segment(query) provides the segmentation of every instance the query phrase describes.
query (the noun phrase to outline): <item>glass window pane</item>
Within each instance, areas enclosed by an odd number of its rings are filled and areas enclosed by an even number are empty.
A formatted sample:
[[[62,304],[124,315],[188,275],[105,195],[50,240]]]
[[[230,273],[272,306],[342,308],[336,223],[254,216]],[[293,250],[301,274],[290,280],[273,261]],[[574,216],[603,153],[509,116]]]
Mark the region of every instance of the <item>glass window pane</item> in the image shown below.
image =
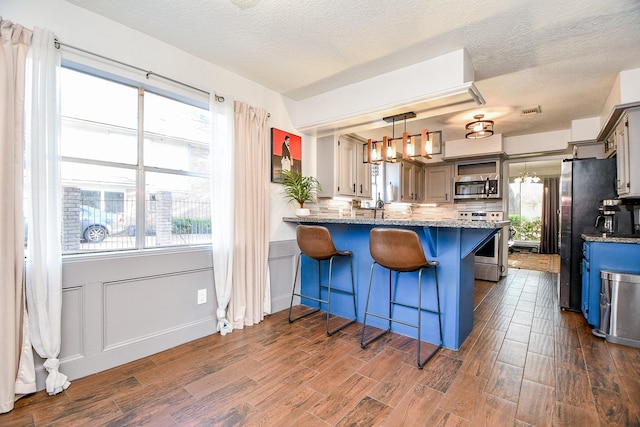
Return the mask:
[[[509,183],[509,218],[513,226],[516,230],[515,241],[539,242],[541,235],[541,225],[542,207],[543,183]]]
[[[211,243],[210,209],[210,192],[209,179],[158,173],[146,173],[146,230],[145,247],[208,243]]]
[[[131,229],[136,220],[135,207],[136,203],[135,170],[124,169],[67,162],[61,162],[61,173],[63,192],[63,253],[74,253],[130,249],[135,247],[135,239]]]
[[[209,145],[190,141],[181,141],[174,139],[146,135],[145,140],[145,166],[150,166],[176,170],[202,173],[209,174]]]
[[[138,104],[137,100],[138,94],[137,88],[132,87],[66,68],[62,68],[61,77],[61,108],[62,116],[86,121],[131,129],[137,129]]]
[[[100,123],[89,123],[63,117],[61,133],[61,156],[122,163],[137,165],[137,138],[135,129],[116,128]]]
[[[145,92],[144,111],[144,126],[146,132],[158,135],[163,135],[207,144],[210,139],[210,122],[209,111],[149,92]]]

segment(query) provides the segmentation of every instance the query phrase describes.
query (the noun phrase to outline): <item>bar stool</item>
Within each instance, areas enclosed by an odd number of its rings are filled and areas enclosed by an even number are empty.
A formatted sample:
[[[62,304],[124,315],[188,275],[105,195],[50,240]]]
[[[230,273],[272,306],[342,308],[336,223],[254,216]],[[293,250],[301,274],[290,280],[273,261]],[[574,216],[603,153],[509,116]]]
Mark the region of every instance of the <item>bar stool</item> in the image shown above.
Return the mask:
[[[400,323],[406,326],[417,328],[418,333],[417,348],[417,365],[421,370],[443,345],[437,269],[439,262],[435,261],[428,261],[425,256],[421,242],[416,232],[405,229],[383,228],[373,228],[370,233],[370,252],[374,261],[371,266],[368,292],[365,309],[361,339],[361,346],[364,350],[369,344],[390,331],[392,322]],[[374,268],[377,264],[389,270],[389,296],[388,315],[369,312],[369,308]],[[418,301],[416,306],[397,301],[397,284],[396,288],[396,295],[392,294],[392,270],[399,274],[405,272],[413,272],[418,271]],[[437,314],[440,340],[439,345],[421,362],[421,327],[423,311]],[[434,268],[437,310],[431,310],[422,307],[422,271],[429,268]],[[367,316],[377,317],[388,321],[388,328],[375,336],[365,341],[365,331],[367,324]],[[397,319],[393,319],[393,307],[397,305],[417,309],[417,323],[411,323]]]
[[[301,252],[298,258],[294,280],[290,307],[289,312],[289,323],[310,315],[320,310],[320,308],[316,309],[294,318],[292,316],[293,301],[295,296],[314,301],[327,305],[326,320],[326,332],[329,337],[336,332],[355,322],[357,317],[355,296],[355,292],[352,257],[352,251],[338,251],[335,247],[329,231],[326,227],[311,225],[298,225],[296,230],[297,242]],[[353,301],[354,317],[349,322],[338,327],[333,330],[329,330],[329,323],[331,312],[331,296],[332,292],[337,292],[352,295]],[[300,292],[296,292],[296,285],[298,273],[301,264],[302,254],[318,262],[318,297],[302,294],[302,283],[300,286]],[[349,257],[351,280],[351,290],[332,287],[332,278],[333,262],[336,257]],[[328,283],[325,285],[321,283],[321,261],[329,261]],[[321,298],[322,292],[322,288],[327,288],[327,300]]]

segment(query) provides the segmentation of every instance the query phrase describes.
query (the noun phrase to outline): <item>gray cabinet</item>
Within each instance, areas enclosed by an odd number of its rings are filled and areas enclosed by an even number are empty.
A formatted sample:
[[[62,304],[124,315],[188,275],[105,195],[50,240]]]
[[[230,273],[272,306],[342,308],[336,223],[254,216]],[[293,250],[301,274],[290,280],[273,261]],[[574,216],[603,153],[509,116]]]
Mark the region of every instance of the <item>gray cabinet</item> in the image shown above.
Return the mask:
[[[325,197],[342,196],[360,198],[371,198],[371,168],[369,164],[363,162],[363,146],[365,142],[355,137],[348,135],[335,136],[330,135],[317,139],[317,177],[321,184],[322,190],[319,195]]]
[[[640,163],[640,109],[634,109],[623,113],[612,134],[615,140],[617,171],[617,193],[620,198],[636,198],[640,197],[640,169],[638,166]]]
[[[400,162],[400,190],[399,201],[411,203],[422,202],[425,200],[425,166],[421,163],[404,160]]]
[[[425,194],[425,202],[430,203],[448,203],[452,202],[452,165],[444,165],[440,166],[427,166],[425,169],[426,173]]]

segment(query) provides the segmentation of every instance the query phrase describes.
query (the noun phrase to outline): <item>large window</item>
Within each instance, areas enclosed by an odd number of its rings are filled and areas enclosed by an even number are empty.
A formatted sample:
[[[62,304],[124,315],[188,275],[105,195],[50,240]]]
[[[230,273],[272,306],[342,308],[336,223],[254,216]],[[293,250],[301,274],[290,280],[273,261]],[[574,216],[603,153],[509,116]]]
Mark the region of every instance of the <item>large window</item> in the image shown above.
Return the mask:
[[[516,232],[514,239],[518,243],[530,244],[536,247],[539,245],[541,236],[541,222],[542,208],[543,184],[531,182],[529,183],[509,183],[509,219]]]
[[[211,241],[210,218],[209,157],[210,121],[208,110],[194,102],[179,100],[136,87],[63,67],[61,80],[62,124],[61,138],[63,202],[63,254],[207,243]]]

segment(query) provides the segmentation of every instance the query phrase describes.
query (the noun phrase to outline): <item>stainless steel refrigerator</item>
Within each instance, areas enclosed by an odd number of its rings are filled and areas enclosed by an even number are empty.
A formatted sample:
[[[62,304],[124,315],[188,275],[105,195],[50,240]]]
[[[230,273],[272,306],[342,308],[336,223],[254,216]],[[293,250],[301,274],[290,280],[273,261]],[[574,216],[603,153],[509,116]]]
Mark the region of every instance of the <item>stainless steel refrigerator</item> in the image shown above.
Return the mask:
[[[581,307],[582,288],[581,277],[582,248],[583,242],[580,234],[596,232],[595,222],[599,212],[600,203],[604,199],[612,199],[617,197],[616,188],[616,158],[602,159],[589,158],[591,159],[568,159],[563,161],[560,182],[560,250],[561,264],[558,294],[560,307],[567,310],[580,311]]]

